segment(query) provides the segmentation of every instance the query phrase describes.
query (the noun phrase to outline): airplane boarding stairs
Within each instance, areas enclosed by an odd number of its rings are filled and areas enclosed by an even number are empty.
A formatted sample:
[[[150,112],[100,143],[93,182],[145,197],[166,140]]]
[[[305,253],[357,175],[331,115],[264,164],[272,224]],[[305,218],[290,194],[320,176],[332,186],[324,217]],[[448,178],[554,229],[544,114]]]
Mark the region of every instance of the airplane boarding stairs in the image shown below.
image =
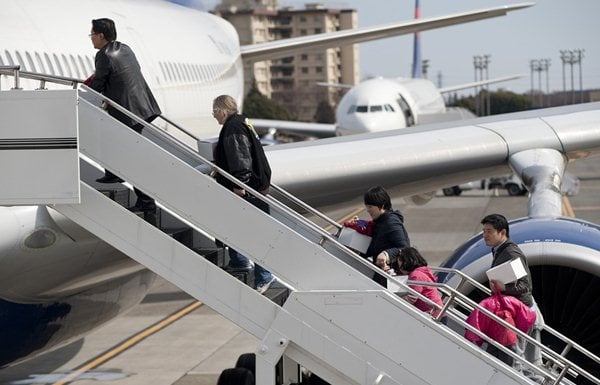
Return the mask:
[[[157,127],[147,126],[143,137],[115,120],[98,107],[93,92],[66,91],[45,91],[44,100],[53,92],[66,103],[58,113],[77,113],[80,155],[104,166],[156,199],[164,209],[199,232],[219,239],[238,250],[269,270],[293,290],[281,307],[197,253],[97,191],[84,181],[80,181],[80,204],[54,204],[54,209],[220,313],[261,340],[256,353],[256,381],[261,384],[275,384],[274,367],[282,356],[300,364],[334,384],[513,384],[529,383],[526,378],[490,356],[461,336],[381,287],[371,279],[373,267],[338,243],[324,231],[270,198],[271,216],[228,191],[195,168],[202,160]],[[23,107],[42,111],[35,96],[27,96]],[[402,331],[391,335],[383,331]],[[51,125],[52,119],[43,119]]]

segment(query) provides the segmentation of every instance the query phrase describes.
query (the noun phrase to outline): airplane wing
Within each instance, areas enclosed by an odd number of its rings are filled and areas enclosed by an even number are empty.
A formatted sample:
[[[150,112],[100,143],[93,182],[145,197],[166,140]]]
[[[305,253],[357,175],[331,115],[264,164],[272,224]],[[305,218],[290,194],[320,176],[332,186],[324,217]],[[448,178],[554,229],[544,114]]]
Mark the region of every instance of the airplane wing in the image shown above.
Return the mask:
[[[426,193],[464,182],[512,172],[509,166],[510,157],[523,151],[542,148],[556,150],[568,159],[573,159],[600,155],[600,102],[492,116],[472,120],[425,125],[377,133],[361,134],[272,146],[264,148],[274,171],[273,182],[313,205],[321,207],[361,197],[368,188],[374,185],[382,185],[390,190],[394,195],[407,197]]]
[[[448,93],[464,89],[482,86],[485,85],[497,83],[508,81],[520,78],[526,76],[522,74],[516,74],[518,75],[513,75],[491,79],[468,83],[447,87],[441,88],[439,89],[440,93]]]
[[[241,46],[241,56],[245,63],[254,62],[292,55],[299,51],[318,50],[334,46],[354,44],[368,41],[397,36],[474,21],[506,15],[509,12],[532,6],[536,3],[524,3],[494,7],[444,16],[420,19],[405,22],[393,23],[381,26],[366,27],[287,39],[250,45]]]
[[[260,119],[252,118],[252,125],[262,132],[275,129],[279,132],[287,133],[318,138],[326,138],[335,136],[335,124],[304,122],[286,121],[282,120]]]

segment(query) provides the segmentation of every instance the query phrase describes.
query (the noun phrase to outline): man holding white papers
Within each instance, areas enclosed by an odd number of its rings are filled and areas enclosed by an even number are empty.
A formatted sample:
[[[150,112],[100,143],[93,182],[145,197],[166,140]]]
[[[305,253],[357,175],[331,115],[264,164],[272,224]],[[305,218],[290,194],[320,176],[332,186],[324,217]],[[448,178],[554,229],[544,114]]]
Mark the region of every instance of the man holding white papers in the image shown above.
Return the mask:
[[[532,295],[532,284],[531,275],[525,255],[518,246],[509,237],[509,227],[507,219],[503,216],[499,214],[491,214],[480,220],[483,227],[483,238],[486,245],[491,247],[493,258],[491,267],[493,268],[504,263],[520,259],[522,266],[527,274],[512,282],[503,282],[499,280],[490,280],[490,287],[493,293],[499,291],[503,294],[515,297],[535,311],[537,316],[535,324],[531,329],[528,334],[533,338],[540,341],[540,334],[543,324],[543,317],[538,308]],[[521,351],[525,351],[525,358],[530,362],[536,365],[542,365],[540,348],[532,344],[525,345],[526,341],[520,337],[518,344]]]
[[[499,265],[516,259],[520,259],[527,274],[513,282],[505,283],[495,280],[490,280],[490,288],[495,292],[495,288],[499,288],[502,294],[514,296],[529,307],[533,306],[531,275],[524,255],[520,248],[509,238],[509,228],[508,223],[505,217],[499,214],[491,214],[482,219],[481,223],[483,226],[483,238],[486,245],[492,247],[492,252],[493,258],[491,268],[495,267]]]

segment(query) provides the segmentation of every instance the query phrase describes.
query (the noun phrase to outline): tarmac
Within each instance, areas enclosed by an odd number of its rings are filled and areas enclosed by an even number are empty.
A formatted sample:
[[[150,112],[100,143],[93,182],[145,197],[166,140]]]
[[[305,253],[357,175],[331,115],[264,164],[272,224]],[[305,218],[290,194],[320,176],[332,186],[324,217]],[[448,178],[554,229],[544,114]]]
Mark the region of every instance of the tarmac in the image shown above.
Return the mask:
[[[0,370],[0,384],[17,385],[60,385],[65,384],[88,385],[215,385],[222,370],[234,366],[239,354],[255,351],[258,341],[234,324],[159,277],[144,301],[126,314],[71,345],[16,366]],[[394,200],[394,207],[402,210],[412,244],[419,249],[432,265],[438,265],[458,247],[482,229],[479,222],[486,214],[498,212],[511,219],[525,216],[527,212],[527,196],[511,197],[504,191],[471,190],[457,197],[445,197],[440,193],[430,202],[422,206],[409,205],[402,200]],[[590,159],[569,165],[568,170],[580,178],[579,195],[569,197],[565,204],[565,215],[574,214],[577,218],[600,224],[600,159]],[[348,213],[329,213],[332,218],[339,219]],[[364,217],[364,211],[358,215]]]

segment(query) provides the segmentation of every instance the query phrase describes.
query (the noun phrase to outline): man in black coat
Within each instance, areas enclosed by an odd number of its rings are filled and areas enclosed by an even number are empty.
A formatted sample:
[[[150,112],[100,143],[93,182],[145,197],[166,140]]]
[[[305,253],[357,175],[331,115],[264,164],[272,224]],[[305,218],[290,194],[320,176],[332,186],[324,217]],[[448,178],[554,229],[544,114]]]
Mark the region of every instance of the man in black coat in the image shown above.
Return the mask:
[[[130,47],[116,40],[117,34],[114,22],[110,19],[104,18],[92,20],[92,27],[90,35],[94,48],[98,49],[95,59],[95,71],[90,84],[91,88],[107,97],[146,121],[150,122],[160,115],[161,111],[141,72],[140,66],[133,52]],[[137,132],[141,134],[143,126],[116,109],[108,106],[108,113],[112,116]],[[144,211],[155,211],[155,205],[154,200],[136,188],[133,189],[138,197],[135,208]],[[96,180],[101,183],[117,183],[123,180],[106,169],[105,176]]]

